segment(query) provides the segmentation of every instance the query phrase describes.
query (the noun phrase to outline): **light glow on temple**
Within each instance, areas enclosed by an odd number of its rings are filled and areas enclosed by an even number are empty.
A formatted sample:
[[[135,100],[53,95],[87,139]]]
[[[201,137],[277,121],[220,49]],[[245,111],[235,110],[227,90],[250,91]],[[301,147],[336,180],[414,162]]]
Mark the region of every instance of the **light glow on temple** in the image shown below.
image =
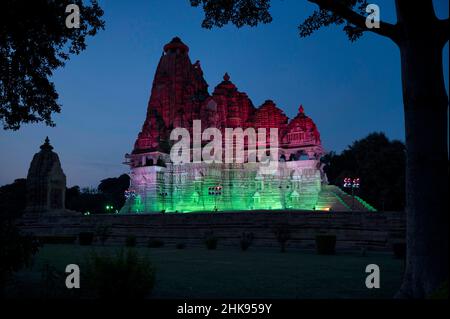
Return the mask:
[[[277,210],[295,209],[300,210],[348,210],[349,205],[339,195],[339,191],[328,184],[320,158],[324,154],[318,129],[313,120],[306,115],[301,104],[297,116],[290,120],[272,100],[267,100],[259,107],[255,107],[247,94],[240,92],[230,79],[229,74],[225,74],[222,81],[210,95],[199,61],[192,63],[188,55],[189,49],[179,38],[174,38],[164,49],[155,74],[147,110],[147,116],[135,143],[132,153],[125,156],[125,162],[130,168],[130,187],[126,194],[126,202],[120,213],[192,212],[207,211]],[[248,136],[240,139],[225,132],[237,129],[243,131],[263,131],[265,136],[258,135],[255,147],[269,149],[264,155],[276,166],[268,170],[266,161],[248,159],[251,140]],[[176,153],[188,151],[181,160],[173,161],[170,154],[176,139],[170,134],[179,128],[184,135],[194,136],[203,130],[202,138],[177,149]],[[206,161],[204,152],[218,135],[222,145],[233,145],[234,161],[226,161],[227,147],[214,151],[217,161]],[[272,133],[275,129],[277,134],[274,141]],[[220,187],[220,191],[212,192],[216,187]],[[244,155],[235,150],[245,150]],[[205,132],[210,140],[204,138]],[[202,160],[198,162],[199,154]]]

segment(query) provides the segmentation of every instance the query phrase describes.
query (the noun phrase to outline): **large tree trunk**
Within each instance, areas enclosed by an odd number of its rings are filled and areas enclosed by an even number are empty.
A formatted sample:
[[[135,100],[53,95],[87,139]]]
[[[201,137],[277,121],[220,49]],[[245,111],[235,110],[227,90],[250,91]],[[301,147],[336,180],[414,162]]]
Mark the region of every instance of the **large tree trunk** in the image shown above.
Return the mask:
[[[418,298],[427,297],[448,279],[449,231],[448,194],[448,152],[447,148],[448,132],[448,99],[443,78],[442,53],[444,42],[437,26],[438,20],[435,16],[431,0],[425,1],[413,1],[397,0],[397,7],[399,34],[397,42],[400,48],[406,136],[407,165],[406,170],[407,255],[406,275],[397,297]]]

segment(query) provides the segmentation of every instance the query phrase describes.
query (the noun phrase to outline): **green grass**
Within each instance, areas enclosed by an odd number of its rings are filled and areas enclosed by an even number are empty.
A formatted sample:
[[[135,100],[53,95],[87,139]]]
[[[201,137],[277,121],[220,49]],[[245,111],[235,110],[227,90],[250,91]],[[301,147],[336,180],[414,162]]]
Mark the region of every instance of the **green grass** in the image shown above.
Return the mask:
[[[149,258],[156,267],[156,282],[151,298],[331,298],[391,298],[400,286],[403,267],[402,262],[393,258],[392,254],[368,252],[366,256],[361,256],[357,253],[348,253],[331,256],[316,255],[315,252],[289,251],[281,253],[276,249],[260,249],[252,247],[249,251],[243,252],[238,248],[219,248],[215,250],[208,250],[203,247],[191,247],[181,250],[174,247],[154,248],[137,247],[138,253]],[[80,265],[81,273],[86,255],[93,251],[110,253],[123,248],[107,246],[47,245],[40,250],[32,268],[19,272],[16,277],[17,283],[15,292],[9,296],[34,297],[42,296],[42,275],[41,270],[46,263],[58,270],[63,273],[66,265],[72,263]],[[381,288],[368,290],[365,285],[365,266],[373,263],[379,265],[381,272]]]

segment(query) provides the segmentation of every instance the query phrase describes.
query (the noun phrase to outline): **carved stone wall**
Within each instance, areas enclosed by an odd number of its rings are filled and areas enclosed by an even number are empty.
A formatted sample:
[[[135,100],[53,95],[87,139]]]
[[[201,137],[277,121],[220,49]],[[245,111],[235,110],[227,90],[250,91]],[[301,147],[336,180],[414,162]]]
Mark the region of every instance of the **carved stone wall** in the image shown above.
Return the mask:
[[[252,232],[254,236],[254,247],[278,247],[274,234],[274,229],[279,226],[288,227],[291,233],[291,239],[288,243],[288,248],[314,248],[316,234],[333,234],[337,236],[337,250],[366,248],[373,250],[390,250],[393,243],[405,240],[405,213],[393,212],[335,212],[331,213],[319,212],[291,211],[287,212],[255,211],[251,212],[216,213],[165,214],[99,215],[64,217],[56,217],[48,216],[40,219],[30,218],[22,220],[20,225],[24,231],[34,233],[38,236],[68,236],[77,237],[80,232],[89,231],[95,232],[98,226],[109,226],[112,233],[106,244],[124,245],[127,236],[131,235],[136,236],[138,245],[146,245],[150,239],[159,239],[164,241],[167,246],[173,246],[178,243],[184,243],[188,246],[203,246],[204,233],[211,230],[219,240],[219,247],[228,246],[239,247],[239,241],[243,232]]]
[[[288,208],[313,210],[317,205],[321,188],[321,173],[319,167],[320,163],[316,160],[279,162],[275,174],[264,174],[260,163],[224,164],[189,163],[178,165],[167,163],[165,167],[154,166],[136,167],[132,169],[130,188],[134,191],[134,196],[126,201],[125,206],[121,209],[121,213],[161,212],[163,210],[173,212],[186,212],[219,210],[224,211],[266,209],[283,209]],[[220,187],[220,192],[211,194],[211,188]]]

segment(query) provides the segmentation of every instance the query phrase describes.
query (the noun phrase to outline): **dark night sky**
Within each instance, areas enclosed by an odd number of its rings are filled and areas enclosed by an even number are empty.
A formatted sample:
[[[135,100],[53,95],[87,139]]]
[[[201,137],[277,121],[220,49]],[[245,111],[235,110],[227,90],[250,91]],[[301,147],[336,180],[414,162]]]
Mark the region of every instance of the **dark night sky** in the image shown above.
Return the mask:
[[[318,126],[325,149],[340,151],[355,140],[361,138],[374,131],[383,131],[392,139],[403,139],[404,133],[399,58],[399,51],[389,40],[368,33],[356,43],[349,42],[341,29],[334,27],[323,29],[305,39],[299,38],[297,27],[316,7],[306,1],[290,0],[272,0],[273,23],[252,28],[246,27],[239,30],[232,26],[221,29],[205,30],[200,27],[203,14],[201,9],[191,8],[188,0],[154,1],[149,0],[121,1],[100,1],[105,13],[106,29],[94,38],[90,39],[88,49],[79,56],[72,57],[65,68],[57,71],[54,80],[63,107],[61,114],[55,116],[56,128],[47,128],[43,124],[23,126],[20,131],[1,131],[0,136],[0,185],[12,182],[16,178],[25,177],[33,154],[37,152],[47,134],[60,157],[69,185],[97,186],[101,179],[128,172],[128,168],[122,164],[124,154],[130,151],[144,120],[153,76],[164,44],[179,35],[190,48],[191,61],[200,60],[210,91],[220,82],[224,73],[228,72],[240,91],[246,92],[257,107],[267,99],[272,99],[291,117],[295,116],[299,105],[303,103],[307,115],[311,116]],[[376,1],[380,7],[382,20],[395,22],[393,1]],[[448,0],[436,0],[435,4],[438,17],[443,18],[448,16]],[[448,43],[444,55],[444,71],[448,69]],[[445,75],[448,89],[448,71]]]

